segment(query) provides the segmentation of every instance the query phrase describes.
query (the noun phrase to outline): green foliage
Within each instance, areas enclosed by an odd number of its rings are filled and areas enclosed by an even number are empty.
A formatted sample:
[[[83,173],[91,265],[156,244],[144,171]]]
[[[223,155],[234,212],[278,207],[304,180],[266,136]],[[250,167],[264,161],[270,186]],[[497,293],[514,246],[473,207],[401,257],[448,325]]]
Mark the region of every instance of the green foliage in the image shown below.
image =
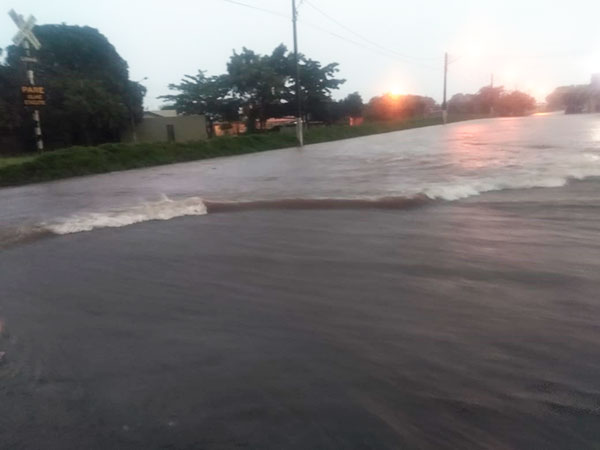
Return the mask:
[[[46,181],[62,178],[173,163],[292,147],[297,142],[293,133],[267,133],[215,138],[210,140],[186,143],[125,144],[119,143],[102,145],[95,147],[73,147],[46,153],[20,161],[13,161],[4,165],[0,160],[0,185],[4,186]],[[308,130],[305,139],[308,144],[356,137],[399,130],[441,124],[440,118],[426,119],[369,123],[358,127],[340,126],[316,127]],[[453,116],[452,121],[476,118],[472,116]]]
[[[246,48],[240,53],[234,52],[227,65],[228,77],[232,94],[239,98],[248,119],[248,129],[253,130],[256,118],[261,122],[261,128],[270,116],[276,116],[278,107],[283,103],[287,94],[286,80],[288,76],[285,58],[286,46],[280,45],[269,55],[260,55]]]
[[[86,147],[76,146],[44,153],[30,160],[20,163],[0,165],[0,185],[10,185],[44,181],[62,178],[180,162],[253,152],[294,146],[295,136],[283,134],[251,135],[236,137],[220,137],[205,141],[186,143],[124,144],[120,143],[106,144],[94,147]]]
[[[341,101],[343,108],[344,115],[352,117],[361,117],[363,113],[364,104],[362,98],[358,92],[350,93],[346,98]]]
[[[0,157],[0,169],[7,166],[17,164],[21,164],[25,162],[33,160],[36,156],[18,156],[16,157]]]
[[[300,67],[301,93],[303,109],[305,116],[305,120],[323,121],[327,122],[330,121],[329,110],[329,106],[331,102],[331,92],[339,87],[346,80],[334,78],[335,74],[339,71],[337,63],[333,63],[323,66],[317,61],[301,57],[302,63]],[[289,92],[288,104],[293,104],[295,97],[295,84]],[[293,56],[289,55],[289,62],[293,68]]]
[[[178,94],[167,95],[159,97],[170,102],[169,109],[176,109],[179,113],[186,114],[204,114],[209,121],[220,120],[238,120],[239,101],[229,95],[230,89],[230,83],[227,75],[215,76],[207,77],[203,71],[199,71],[197,76],[186,75],[180,84],[170,84],[168,89],[178,91]]]
[[[246,119],[249,131],[253,130],[257,120],[262,127],[268,118],[295,115],[297,110],[295,85],[296,71],[294,56],[284,45],[278,45],[270,55],[261,55],[244,47],[240,53],[234,51],[227,65],[227,74],[207,77],[202,70],[196,76],[186,75],[179,84],[172,84],[168,87],[178,93],[161,97],[174,105],[178,112],[186,114],[206,114],[209,120],[221,120],[228,121],[237,120],[240,109]],[[322,120],[327,121],[331,103],[331,93],[345,81],[334,77],[338,70],[337,62],[323,66],[317,62],[299,54],[300,64],[301,96],[305,115],[313,120]]]
[[[18,73],[9,66],[0,63],[0,133],[11,134],[21,125],[21,118],[18,111],[14,106],[21,101],[20,97]]]
[[[45,141],[52,146],[80,144],[92,145],[102,142],[119,140],[121,130],[129,125],[131,116],[140,121],[143,113],[142,103],[145,92],[145,87],[128,79],[128,66],[105,37],[98,30],[88,27],[63,25],[43,25],[35,27],[35,32],[42,44],[41,50],[34,53],[39,62],[35,64],[36,84],[45,85],[47,94],[47,106],[40,110]],[[25,79],[25,69],[20,60],[24,50],[13,46],[8,48],[7,70],[22,83]],[[30,131],[31,123],[26,122],[28,115],[18,100],[11,103],[14,114],[23,118],[21,125]],[[4,96],[0,89],[0,99]]]
[[[362,117],[364,108],[362,98],[358,92],[355,92],[350,94],[345,98],[341,100],[333,102],[334,101],[328,103],[327,117],[323,121],[330,124],[339,122],[347,119],[350,117]]]

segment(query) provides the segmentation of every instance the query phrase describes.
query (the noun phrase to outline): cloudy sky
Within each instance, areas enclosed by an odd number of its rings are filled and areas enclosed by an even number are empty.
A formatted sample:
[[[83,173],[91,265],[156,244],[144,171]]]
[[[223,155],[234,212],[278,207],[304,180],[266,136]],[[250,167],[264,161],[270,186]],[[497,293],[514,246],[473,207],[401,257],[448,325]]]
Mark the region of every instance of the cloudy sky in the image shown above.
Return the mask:
[[[600,72],[600,0],[504,0],[495,2],[484,0],[429,0],[413,1],[387,0],[299,0],[299,43],[301,52],[324,63],[336,61],[340,64],[340,77],[348,80],[335,96],[339,98],[357,90],[366,99],[387,91],[428,95],[439,101],[442,96],[443,56],[446,50],[450,53],[449,96],[458,92],[473,92],[489,82],[493,72],[496,84],[525,91],[542,100],[557,85],[587,83],[592,72]],[[148,76],[146,108],[155,109],[162,103],[155,97],[168,92],[167,85],[202,68],[210,74],[223,73],[231,52],[244,46],[262,53],[270,52],[280,42],[292,48],[291,0],[98,0],[3,0],[0,18],[0,47],[8,46],[16,29],[6,12],[11,8],[24,15],[33,14],[39,23],[62,23],[93,26],[105,34],[130,67],[131,79],[138,80]]]

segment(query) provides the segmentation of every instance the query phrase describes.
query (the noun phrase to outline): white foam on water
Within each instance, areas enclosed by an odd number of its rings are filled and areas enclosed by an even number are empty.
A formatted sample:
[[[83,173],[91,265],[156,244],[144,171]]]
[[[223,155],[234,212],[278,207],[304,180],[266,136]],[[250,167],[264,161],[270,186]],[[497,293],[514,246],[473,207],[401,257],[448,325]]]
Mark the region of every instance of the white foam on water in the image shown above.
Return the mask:
[[[529,168],[523,167],[513,170],[504,169],[493,175],[489,174],[480,178],[470,177],[457,177],[454,181],[436,182],[423,186],[421,193],[432,199],[440,199],[451,201],[479,195],[487,192],[514,189],[545,188],[552,188],[565,186],[572,180],[582,180],[594,177],[600,177],[600,156],[592,153],[586,153],[582,155],[571,155],[567,157],[550,159],[537,167]]]
[[[466,181],[451,183],[445,183],[435,184],[425,188],[422,193],[433,200],[437,199],[453,201],[479,195],[488,192],[510,189],[521,189],[547,187],[561,187],[566,185],[570,179],[581,179],[586,177],[571,176],[567,177],[551,176],[526,179],[501,179],[503,178]]]
[[[192,197],[181,200],[171,200],[165,196],[161,201],[150,202],[128,208],[117,209],[104,212],[91,212],[78,214],[49,223],[41,224],[46,229],[57,234],[68,234],[109,227],[122,227],[142,222],[154,220],[169,220],[177,217],[205,215],[208,211],[202,199],[198,197]]]

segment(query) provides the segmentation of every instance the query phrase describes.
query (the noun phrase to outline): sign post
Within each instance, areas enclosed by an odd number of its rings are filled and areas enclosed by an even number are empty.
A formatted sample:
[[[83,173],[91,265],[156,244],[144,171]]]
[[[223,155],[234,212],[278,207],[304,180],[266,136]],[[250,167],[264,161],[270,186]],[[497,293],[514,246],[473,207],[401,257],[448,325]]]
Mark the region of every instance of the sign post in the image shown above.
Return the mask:
[[[13,43],[24,48],[26,55],[20,59],[26,64],[26,69],[28,86],[22,86],[21,90],[23,95],[24,105],[35,108],[32,115],[34,123],[35,136],[37,149],[41,152],[44,147],[39,112],[38,107],[45,105],[45,91],[43,87],[35,85],[34,74],[32,64],[38,61],[31,56],[30,46],[33,46],[35,50],[41,49],[41,44],[32,31],[35,24],[35,18],[30,15],[26,22],[21,15],[10,9],[9,15],[15,23],[19,29],[18,33],[13,37]]]

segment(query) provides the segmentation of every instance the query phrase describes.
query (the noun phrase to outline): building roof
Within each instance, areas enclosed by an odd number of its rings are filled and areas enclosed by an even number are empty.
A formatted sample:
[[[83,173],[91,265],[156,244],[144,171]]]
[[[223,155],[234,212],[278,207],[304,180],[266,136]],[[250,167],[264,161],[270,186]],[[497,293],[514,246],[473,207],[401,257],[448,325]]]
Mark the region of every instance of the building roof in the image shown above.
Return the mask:
[[[167,110],[160,110],[148,111],[144,111],[144,117],[148,118],[157,117],[162,117],[166,118],[177,117],[178,115],[176,110],[173,110],[169,109]]]

